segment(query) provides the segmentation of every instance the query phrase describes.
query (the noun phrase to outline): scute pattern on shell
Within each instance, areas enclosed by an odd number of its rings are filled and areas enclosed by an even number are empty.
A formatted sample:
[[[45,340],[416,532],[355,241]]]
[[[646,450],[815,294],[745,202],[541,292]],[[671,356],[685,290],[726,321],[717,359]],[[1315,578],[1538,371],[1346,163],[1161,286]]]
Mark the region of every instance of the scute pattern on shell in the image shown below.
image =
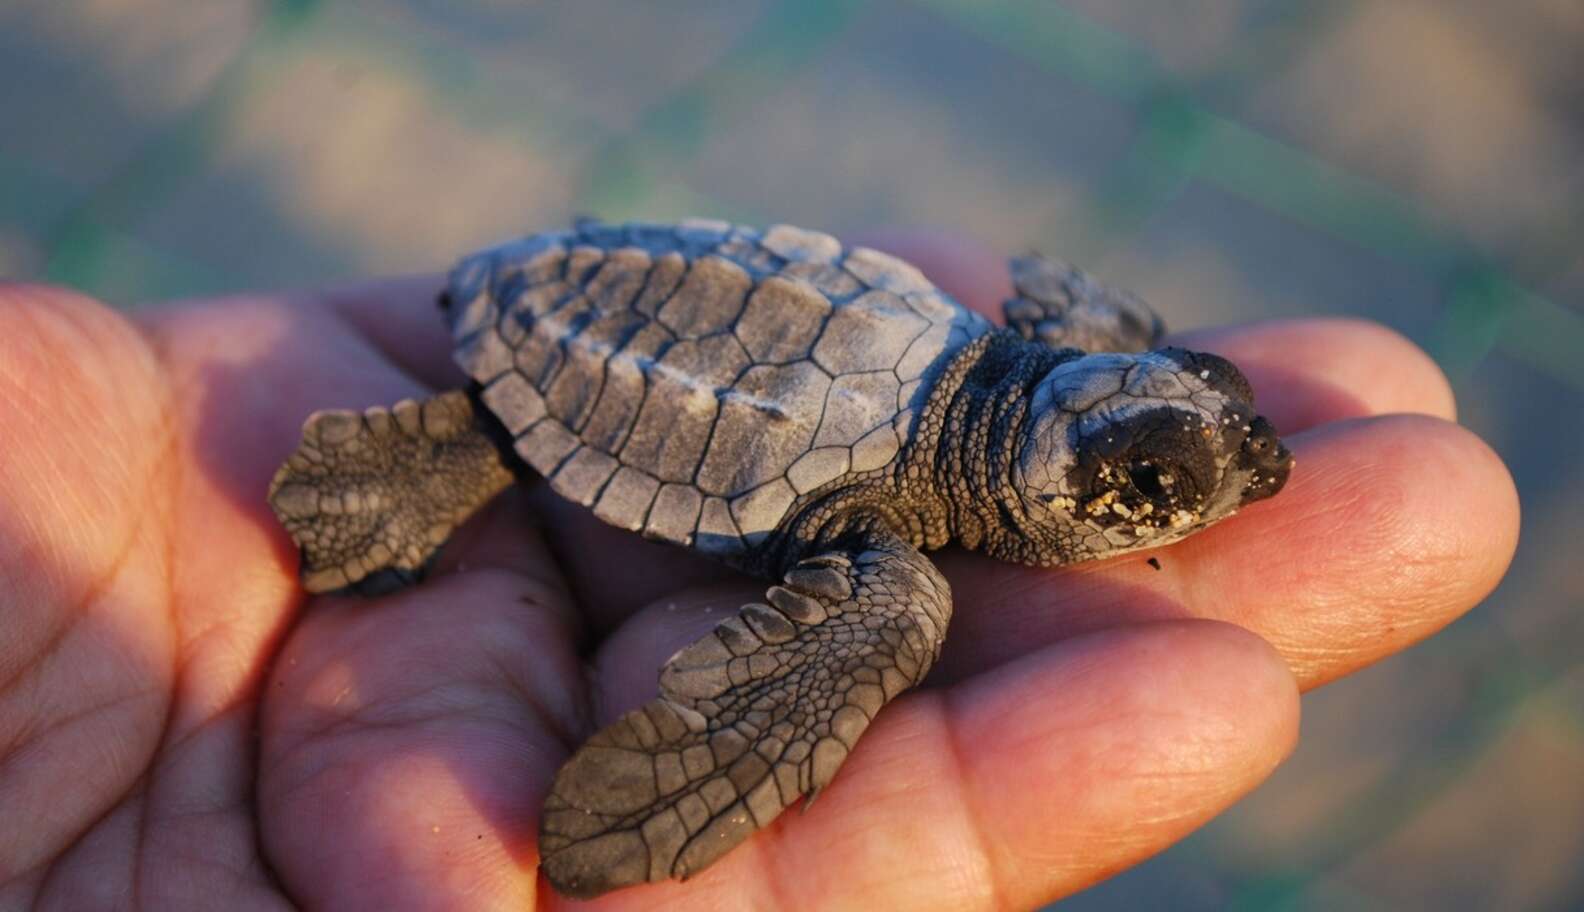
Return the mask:
[[[1033,255],[1016,262],[1006,331],[962,309],[906,262],[814,232],[778,225],[762,233],[715,221],[663,226],[579,224],[573,231],[532,236],[464,259],[442,301],[460,363],[477,385],[387,409],[318,412],[306,421],[302,443],[272,481],[269,501],[303,553],[303,583],[315,592],[402,584],[418,578],[451,531],[515,478],[524,461],[558,492],[612,524],[712,554],[775,585],[664,663],[657,697],[594,734],[559,769],[544,801],[539,838],[541,873],[564,896],[589,897],[647,881],[691,876],[830,782],[882,706],[925,678],[940,653],[952,610],[948,581],[923,553],[954,541],[1002,560],[1047,566],[1160,546],[1280,491],[1293,458],[1253,406],[1253,388],[1231,362],[1211,354],[1152,347],[1162,325],[1137,299],[1107,290],[1068,266]],[[1106,349],[1087,356],[1070,343]]]
[[[910,426],[906,419],[928,393],[930,372],[992,326],[933,287],[916,268],[889,255],[862,247],[845,248],[830,235],[782,225],[759,231],[718,221],[690,220],[676,225],[582,224],[573,231],[539,234],[482,252],[462,262],[451,275],[448,311],[459,365],[483,387],[482,400],[514,437],[516,452],[560,493],[616,526],[725,556],[756,546],[777,528],[799,497],[851,471],[879,468],[895,457]]]

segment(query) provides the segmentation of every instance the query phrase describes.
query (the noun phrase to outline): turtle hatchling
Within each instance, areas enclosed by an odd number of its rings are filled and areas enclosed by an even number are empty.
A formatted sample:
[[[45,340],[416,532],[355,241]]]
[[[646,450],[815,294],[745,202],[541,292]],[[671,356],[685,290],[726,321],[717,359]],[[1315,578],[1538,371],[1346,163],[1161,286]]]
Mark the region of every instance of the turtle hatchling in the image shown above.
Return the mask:
[[[1214,355],[1156,346],[1164,326],[1146,305],[1062,263],[1033,254],[1011,260],[1014,294],[1001,328],[961,306],[900,258],[783,224],[762,231],[703,219],[673,225],[580,223],[571,231],[537,234],[463,258],[439,300],[468,388],[362,412],[322,411],[308,418],[300,446],[273,478],[268,499],[302,553],[302,580],[308,591],[377,590],[415,581],[453,530],[506,485],[538,477],[609,524],[702,553],[771,582],[762,603],[748,604],[663,664],[656,698],[596,733],[560,768],[544,805],[539,842],[543,869],[554,888],[575,898],[699,872],[797,802],[827,786],[883,706],[923,679],[941,652],[953,606],[947,581],[924,554],[953,542],[1005,561],[1048,567],[1165,546],[1281,490],[1294,462],[1269,423],[1254,413],[1251,386],[1230,362]]]

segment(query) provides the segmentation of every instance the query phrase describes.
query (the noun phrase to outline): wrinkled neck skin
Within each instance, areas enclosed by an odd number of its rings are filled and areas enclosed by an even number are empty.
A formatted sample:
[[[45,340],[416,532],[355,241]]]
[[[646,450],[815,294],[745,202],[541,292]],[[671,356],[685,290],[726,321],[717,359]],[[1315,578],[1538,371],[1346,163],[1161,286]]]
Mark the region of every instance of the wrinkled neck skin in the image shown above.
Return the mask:
[[[990,334],[957,357],[937,388],[936,401],[941,403],[939,431],[932,440],[920,440],[920,447],[933,452],[931,469],[942,497],[938,508],[943,512],[945,537],[1001,560],[1040,564],[1042,556],[1061,547],[1046,524],[1031,515],[1015,481],[1039,383],[1056,366],[1083,356],[1075,349],[1053,350],[1007,332]],[[940,547],[946,541],[930,541],[926,547]]]
[[[1053,350],[1002,329],[979,337],[960,349],[931,382],[929,395],[897,460],[884,470],[845,480],[830,490],[812,493],[798,509],[798,515],[767,560],[772,573],[784,571],[800,556],[884,530],[925,551],[940,548],[954,540],[1002,559],[1037,562],[1032,549],[1049,546],[1038,523],[1029,518],[1012,481],[1036,385],[1056,365],[1080,356],[1078,350]]]
[[[931,382],[929,396],[898,459],[884,469],[854,477],[808,498],[776,555],[783,563],[812,548],[885,530],[922,549],[937,549],[953,540],[1003,561],[1051,566],[1166,545],[1230,515],[1245,504],[1274,495],[1283,486],[1293,461],[1267,422],[1253,414],[1251,388],[1233,364],[1213,355],[1170,349],[1133,354],[1085,354],[1073,349],[1054,350],[1004,330],[983,335],[960,350]]]
[[[1166,545],[1229,516],[1248,503],[1274,495],[1284,485],[1293,460],[1268,423],[1254,414],[1252,389],[1234,365],[1217,356],[1174,349],[1129,354],[1058,351],[994,333],[959,356],[943,378],[920,443],[933,453],[932,471],[941,500],[939,534],[1004,561],[1051,566]]]

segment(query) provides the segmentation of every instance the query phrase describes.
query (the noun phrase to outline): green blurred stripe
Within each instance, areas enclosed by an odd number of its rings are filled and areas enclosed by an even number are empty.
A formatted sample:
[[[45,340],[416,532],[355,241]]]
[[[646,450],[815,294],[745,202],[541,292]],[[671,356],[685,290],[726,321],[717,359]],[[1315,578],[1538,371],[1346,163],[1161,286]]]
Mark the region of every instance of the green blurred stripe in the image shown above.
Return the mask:
[[[577,104],[559,104],[534,91],[533,81],[512,69],[512,55],[501,51],[483,52],[446,30],[418,25],[384,5],[344,5],[331,8],[293,47],[357,59],[359,63],[376,60],[382,69],[420,74],[424,90],[432,95],[444,106],[446,114],[468,129],[507,137],[539,149],[584,148],[605,140],[611,132]]]
[[[1507,286],[1514,302],[1497,345],[1504,353],[1540,369],[1580,390],[1584,390],[1584,315],[1548,298],[1530,293],[1515,284]],[[1575,425],[1569,432],[1578,432]]]
[[[95,295],[113,306],[124,307],[141,303],[218,293],[234,288],[234,279],[199,261],[112,226],[95,225],[92,233],[93,247],[71,247],[58,252],[51,265],[65,274],[93,276],[95,287],[87,288],[76,282],[68,283]],[[86,263],[75,260],[79,256],[90,258]]]
[[[1000,46],[1067,75],[1120,100],[1136,104],[1168,81],[1151,57],[1137,48],[1130,40],[1056,3],[1020,0],[912,0],[918,5],[930,8]]]
[[[1388,189],[1314,157],[1293,146],[1264,135],[1235,122],[1206,113],[1213,125],[1208,131],[1206,153],[1199,158],[1196,176],[1222,189],[1248,199],[1290,219],[1432,272],[1443,270],[1466,255],[1464,249],[1442,237],[1401,198]]]
[[[597,150],[581,179],[576,197],[596,215],[610,218],[642,206],[662,180],[655,172],[679,166],[695,154],[708,133],[774,95],[780,84],[810,66],[821,49],[842,32],[864,8],[864,0],[786,0],[774,6],[719,59],[676,92],[646,112],[635,129]]]
[[[1115,170],[1097,209],[1098,231],[1116,236],[1133,230],[1195,177],[1300,223],[1432,273],[1450,277],[1448,305],[1431,343],[1438,358],[1452,357],[1448,373],[1464,377],[1493,346],[1575,388],[1584,391],[1584,319],[1520,285],[1511,275],[1491,267],[1477,250],[1425,220],[1410,201],[1377,183],[1330,164],[1300,148],[1262,134],[1210,110],[1127,39],[1063,7],[1026,0],[914,0],[1002,47],[1135,107],[1143,124],[1137,144]],[[1472,321],[1459,276],[1491,273],[1504,290],[1486,297],[1498,310]]]
[[[1294,146],[1266,136],[1218,114],[1194,99],[1194,91],[1162,70],[1129,40],[1063,7],[1017,0],[978,3],[972,0],[912,0],[933,9],[1047,69],[1058,71],[1135,108],[1143,122],[1140,141],[1152,147],[1150,158],[1249,199],[1304,224],[1339,235],[1382,252],[1437,269],[1462,256],[1460,249],[1415,215],[1413,208],[1390,190],[1331,165]],[[1175,125],[1162,130],[1163,121]]]
[[[1525,701],[1545,698],[1545,691],[1576,663],[1562,654],[1578,642],[1578,624],[1555,632],[1553,655],[1540,658],[1526,654],[1508,640],[1471,657],[1449,659],[1470,668],[1471,695],[1464,710],[1408,754],[1394,762],[1390,771],[1365,790],[1361,797],[1340,806],[1311,829],[1305,848],[1294,855],[1305,860],[1303,869],[1284,868],[1263,857],[1259,868],[1236,872],[1240,888],[1229,897],[1228,908],[1240,910],[1298,908],[1322,878],[1404,827],[1455,787],[1509,730]],[[1448,643],[1442,651],[1453,651],[1461,644]]]
[[[250,82],[249,76],[262,59],[301,30],[319,4],[318,0],[279,0],[271,5],[243,49],[227,63],[206,94],[182,118],[135,153],[43,235],[42,245],[47,257],[44,274],[47,279],[68,284],[93,293],[102,291],[112,255],[123,248],[116,234],[171,194],[180,183],[201,169]]]
[[[69,201],[81,194],[81,188],[65,177],[39,167],[33,163],[13,156],[0,154],[0,200],[4,200],[4,206],[0,210],[0,224],[13,225],[32,238],[41,236],[51,223],[59,219],[63,210],[70,205]]]
[[[1160,94],[1137,102],[1138,131],[1126,154],[1117,160],[1097,189],[1089,192],[1090,203],[1081,236],[1067,239],[1071,256],[1085,260],[1099,259],[1104,250],[1139,233],[1151,217],[1178,196],[1192,179],[1203,151],[1207,125],[1199,110],[1177,94]]]

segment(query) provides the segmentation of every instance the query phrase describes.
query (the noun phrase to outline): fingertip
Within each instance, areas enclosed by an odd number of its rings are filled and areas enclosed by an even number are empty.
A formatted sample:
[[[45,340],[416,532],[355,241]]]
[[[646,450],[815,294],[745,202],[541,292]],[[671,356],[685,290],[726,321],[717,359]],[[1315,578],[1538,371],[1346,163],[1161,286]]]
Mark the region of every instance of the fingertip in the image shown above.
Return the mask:
[[[1261,637],[1230,623],[1192,619],[1130,624],[1066,640],[967,682],[949,705],[969,816],[984,829],[986,850],[1014,904],[1029,907],[1067,895],[1163,849],[1213,817],[1261,782],[1291,753],[1297,738],[1300,713],[1297,684],[1282,657]]]
[[[1387,562],[1400,572],[1424,577],[1416,582],[1431,589],[1452,587],[1473,600],[1484,596],[1504,572],[1516,545],[1519,506],[1511,475],[1499,457],[1477,434],[1448,421],[1426,415],[1396,414],[1357,419],[1318,430],[1299,442],[1300,462],[1313,462],[1316,474],[1311,485],[1324,491],[1319,497],[1337,510],[1337,532],[1358,531],[1355,541],[1363,555]],[[1305,461],[1304,450],[1315,457]]]
[[[551,604],[560,596],[521,574],[499,569],[453,574],[381,599],[324,598],[294,626],[264,682],[258,728],[257,787],[263,848],[288,891],[326,908],[459,907],[530,908],[536,899],[535,826],[539,807],[574,733],[584,731],[583,705],[587,699],[582,667],[565,628],[570,606]]]
[[[1439,581],[1447,595],[1473,606],[1489,594],[1503,578],[1515,553],[1520,529],[1520,504],[1515,482],[1500,456],[1480,437],[1461,425],[1422,415],[1395,415],[1375,419],[1368,424],[1387,429],[1400,449],[1384,457],[1401,459],[1403,473],[1416,472],[1420,477],[1414,487],[1414,505],[1421,514],[1413,529],[1404,533],[1399,548],[1403,564],[1423,563],[1423,580],[1427,587]]]
[[[862,233],[853,238],[854,242],[879,249],[904,259],[921,269],[932,282],[965,306],[999,322],[1001,303],[1011,295],[1011,281],[1005,258],[980,242],[949,231],[916,227],[889,227]]]
[[[95,298],[65,286],[0,280],[0,360],[12,369],[10,378],[40,383],[64,383],[97,378],[102,359],[114,357],[137,362],[137,369],[148,374],[155,368],[151,350],[124,316]]]
[[[335,313],[385,356],[419,382],[433,390],[460,387],[466,379],[452,359],[453,344],[437,302],[446,282],[439,275],[423,274],[348,284],[300,296],[303,306],[322,306]]]
[[[1518,502],[1511,476],[1497,455],[1473,433],[1448,421],[1424,415],[1387,415],[1333,423],[1290,438],[1298,463],[1287,489],[1275,499],[1253,506],[1240,517],[1183,543],[1181,565],[1195,570],[1183,583],[1189,603],[1206,606],[1243,606],[1220,614],[1255,629],[1276,644],[1307,689],[1334,680],[1427,637],[1479,603],[1497,585],[1512,559],[1518,536]],[[1227,560],[1234,558],[1243,570],[1228,573]]]
[[[1156,622],[1162,635],[1183,639],[1174,649],[1186,657],[1185,680],[1211,681],[1223,676],[1229,685],[1222,693],[1210,692],[1197,705],[1205,715],[1204,724],[1236,726],[1248,737],[1245,745],[1253,750],[1243,758],[1261,779],[1289,755],[1297,743],[1300,713],[1300,686],[1282,653],[1263,637],[1237,624],[1207,619],[1193,619]]]
[[[69,306],[78,305],[104,306],[95,299],[78,290],[65,286],[29,281],[0,278],[0,307],[9,308],[13,306],[28,304],[61,305]]]
[[[1011,694],[1034,692],[1057,694],[1091,692],[1105,695],[1106,706],[1087,705],[1092,726],[1113,719],[1161,714],[1195,729],[1225,730],[1229,724],[1245,730],[1247,745],[1280,742],[1283,756],[1296,734],[1299,690],[1287,661],[1266,639],[1240,625],[1218,620],[1188,618],[1133,623],[1081,635],[970,679],[953,701],[957,709],[979,717],[972,725],[988,725],[980,735],[993,738],[995,728],[1010,729],[1001,713],[1023,714],[1027,708],[1004,701],[995,712],[984,712]],[[1050,679],[1030,689],[1036,678],[1063,677],[1059,686]],[[971,731],[965,741],[978,740]]]
[[[1286,433],[1333,421],[1378,414],[1409,413],[1455,420],[1456,408],[1452,388],[1443,371],[1424,350],[1393,329],[1367,319],[1326,317],[1269,321],[1183,333],[1173,338],[1173,344],[1210,351],[1232,360],[1248,377],[1257,392],[1260,410]]]

